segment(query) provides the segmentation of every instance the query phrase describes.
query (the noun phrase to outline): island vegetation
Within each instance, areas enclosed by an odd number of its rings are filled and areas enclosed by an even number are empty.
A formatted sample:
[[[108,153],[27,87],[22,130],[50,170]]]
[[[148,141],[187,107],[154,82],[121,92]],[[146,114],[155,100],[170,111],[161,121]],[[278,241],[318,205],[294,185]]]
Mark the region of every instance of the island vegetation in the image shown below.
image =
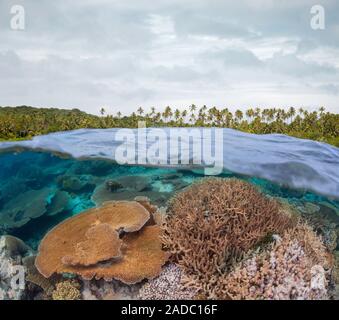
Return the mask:
[[[64,131],[85,128],[136,128],[139,121],[145,121],[147,126],[160,127],[214,127],[231,128],[251,133],[262,134],[276,133],[325,142],[339,147],[339,114],[329,113],[323,106],[316,111],[309,111],[303,108],[298,109],[291,107],[287,110],[279,108],[250,108],[245,111],[237,110],[232,113],[229,109],[203,106],[199,108],[193,104],[186,109],[182,110],[166,107],[162,112],[153,107],[147,112],[141,107],[131,114],[127,116],[119,112],[115,115],[107,114],[104,108],[100,108],[100,116],[88,114],[78,109],[67,110],[55,108],[36,108],[27,106],[9,107],[0,107],[0,140],[10,140],[29,139],[34,136],[59,131]]]

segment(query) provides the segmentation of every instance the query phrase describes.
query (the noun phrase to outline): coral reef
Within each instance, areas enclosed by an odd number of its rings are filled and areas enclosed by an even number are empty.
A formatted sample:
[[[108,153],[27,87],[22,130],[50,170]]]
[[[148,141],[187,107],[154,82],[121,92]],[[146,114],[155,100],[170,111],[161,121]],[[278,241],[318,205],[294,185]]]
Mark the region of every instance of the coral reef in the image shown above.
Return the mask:
[[[10,236],[2,236],[0,239],[0,300],[18,300],[22,299],[25,293],[25,288],[24,284],[17,283],[13,283],[13,281],[20,271],[26,272],[25,271],[22,260],[25,256],[32,254],[31,249],[23,243],[20,239]]]
[[[169,264],[164,267],[162,272],[157,278],[150,280],[143,285],[140,290],[138,295],[139,299],[144,300],[190,300],[194,298],[196,294],[196,290],[184,287],[181,282],[182,276],[182,272],[180,268],[174,264]]]
[[[277,237],[276,243],[262,253],[256,254],[240,263],[232,272],[220,278],[216,288],[217,298],[246,299],[273,299],[278,300],[285,299],[317,299],[328,299],[328,293],[327,291],[328,283],[326,271],[329,267],[328,256],[322,242],[311,229],[306,225],[300,225],[294,228],[285,231],[281,238]]]
[[[77,281],[73,280],[65,280],[67,281],[63,281],[56,284],[56,288],[53,292],[52,295],[52,299],[55,300],[78,300],[81,298],[80,285]]]
[[[241,180],[233,179],[208,178],[194,184],[175,196],[169,204],[168,216],[164,225],[164,234],[162,238],[165,246],[172,253],[172,259],[180,266],[187,277],[184,281],[191,286],[200,286],[200,291],[209,294],[214,297],[212,288],[216,286],[220,276],[226,272],[234,262],[239,260],[248,250],[259,244],[272,234],[279,234],[296,223],[294,216],[288,207],[271,198],[267,198],[251,185]]]
[[[116,279],[128,284],[134,284],[145,279],[151,279],[155,277],[161,272],[161,268],[168,259],[168,254],[162,250],[162,245],[160,239],[161,228],[156,225],[144,225],[150,220],[151,214],[145,207],[135,201],[107,202],[103,207],[92,209],[67,220],[63,222],[48,233],[42,241],[39,248],[39,253],[36,260],[36,266],[40,273],[46,277],[50,277],[53,273],[68,273],[80,275],[84,280],[101,279],[108,281]]]

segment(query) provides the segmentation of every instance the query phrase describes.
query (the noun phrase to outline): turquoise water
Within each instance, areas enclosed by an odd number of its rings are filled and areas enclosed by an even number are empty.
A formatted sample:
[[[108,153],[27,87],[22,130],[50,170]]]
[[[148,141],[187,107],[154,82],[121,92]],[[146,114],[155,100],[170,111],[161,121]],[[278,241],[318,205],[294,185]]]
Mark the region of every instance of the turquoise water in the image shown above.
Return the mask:
[[[127,160],[129,164],[149,165],[153,163],[164,166],[170,165],[182,168],[184,164],[178,164],[176,155],[187,155],[190,161],[188,168],[192,168],[191,159],[196,167],[206,167],[208,163],[210,154],[214,154],[215,161],[223,172],[228,171],[249,176],[257,177],[296,189],[307,190],[335,199],[339,200],[339,148],[323,143],[276,134],[262,135],[250,134],[231,129],[201,128],[174,128],[120,129],[115,128],[111,129],[84,129],[50,134],[36,137],[32,140],[15,142],[0,142],[0,152],[22,149],[27,150],[42,150],[70,156],[75,159],[101,159],[117,161],[118,150],[125,149],[127,154]],[[162,146],[161,159],[151,152],[152,147]],[[192,158],[193,150],[196,157],[200,148],[203,158],[200,165]],[[141,158],[147,153],[147,161]]]
[[[0,154],[0,234],[11,234],[19,237],[35,248],[48,230],[66,218],[98,205],[107,200],[131,200],[138,196],[146,196],[159,206],[165,206],[168,199],[176,192],[180,191],[195,180],[203,177],[199,171],[138,166],[122,166],[107,160],[85,160],[81,161],[70,157],[59,157],[47,152],[25,151],[19,153],[9,152]],[[325,216],[338,226],[339,201],[327,198],[315,193],[284,187],[264,179],[232,173],[226,170],[221,177],[238,177],[259,186],[267,194],[285,199],[303,211],[312,211]]]

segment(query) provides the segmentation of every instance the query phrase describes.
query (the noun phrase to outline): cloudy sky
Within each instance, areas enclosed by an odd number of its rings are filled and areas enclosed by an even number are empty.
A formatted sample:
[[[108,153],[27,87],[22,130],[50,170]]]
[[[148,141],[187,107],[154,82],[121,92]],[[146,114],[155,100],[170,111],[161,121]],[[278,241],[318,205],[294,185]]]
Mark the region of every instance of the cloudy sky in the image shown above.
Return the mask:
[[[153,106],[163,108],[167,105],[183,108],[191,104],[236,108],[282,106],[306,107],[312,109],[324,105],[331,111],[339,112],[339,0],[236,0],[78,0],[0,0],[0,105],[16,105],[51,106],[67,108],[76,107],[95,114],[104,105],[109,113],[123,112],[128,113],[141,106],[147,109]],[[326,30],[313,30],[310,25],[311,7],[316,4],[323,5],[326,15]],[[24,32],[11,30],[11,7],[17,3],[25,8],[26,19]]]

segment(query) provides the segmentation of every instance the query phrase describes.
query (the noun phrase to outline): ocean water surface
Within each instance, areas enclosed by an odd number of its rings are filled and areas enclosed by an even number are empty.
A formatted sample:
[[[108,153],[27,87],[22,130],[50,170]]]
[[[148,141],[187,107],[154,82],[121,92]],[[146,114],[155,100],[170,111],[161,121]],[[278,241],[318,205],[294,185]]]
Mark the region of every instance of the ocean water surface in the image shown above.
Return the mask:
[[[36,137],[30,141],[0,143],[0,234],[11,234],[19,237],[35,248],[48,230],[63,220],[90,208],[101,205],[106,200],[131,200],[138,196],[146,196],[158,206],[165,206],[169,198],[196,180],[204,177],[202,167],[194,165],[174,165],[164,164],[156,166],[142,165],[118,165],[114,156],[116,148],[123,142],[116,140],[117,129],[93,130],[82,129]],[[223,169],[219,176],[224,177],[235,177],[246,180],[258,186],[265,193],[287,201],[306,214],[322,216],[338,226],[339,220],[339,149],[319,142],[297,139],[280,135],[251,135],[228,129],[223,129],[222,136],[215,135],[212,145],[212,153],[217,148],[222,148]],[[140,146],[137,139],[129,139],[128,148],[136,148],[137,153],[150,144]],[[192,146],[192,140],[184,136],[181,142],[182,151]],[[172,139],[168,134],[166,141],[168,149]],[[127,134],[136,135],[136,130],[132,130]],[[201,143],[205,136],[201,135]]]

